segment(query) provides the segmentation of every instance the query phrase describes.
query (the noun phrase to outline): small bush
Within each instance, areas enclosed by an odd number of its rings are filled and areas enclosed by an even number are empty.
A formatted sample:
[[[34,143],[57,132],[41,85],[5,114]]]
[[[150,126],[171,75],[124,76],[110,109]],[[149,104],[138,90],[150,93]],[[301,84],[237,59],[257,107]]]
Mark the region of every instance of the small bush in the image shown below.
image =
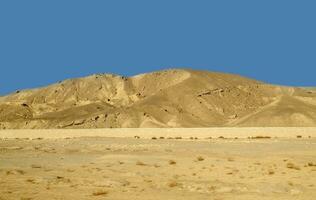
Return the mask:
[[[171,165],[175,165],[176,163],[177,162],[173,160],[169,160],[169,164]]]
[[[175,187],[179,186],[179,183],[175,181],[172,181],[168,183],[168,186],[172,188]]]
[[[255,136],[251,137],[251,139],[271,139],[271,137],[269,136]]]
[[[234,158],[231,158],[231,157],[227,159],[229,162],[233,162],[234,160]]]
[[[205,160],[202,156],[198,156],[197,159],[197,161],[204,161]]]
[[[271,175],[275,174],[274,170],[270,169],[268,171],[269,176],[270,175]]]
[[[300,170],[300,167],[292,163],[287,163],[286,167],[290,169]]]
[[[31,167],[32,168],[42,168],[42,166],[36,164],[32,164]]]
[[[93,192],[92,195],[95,196],[103,196],[108,194],[108,191],[102,190],[98,190],[100,191]]]
[[[138,161],[137,160],[136,165],[142,166],[146,166],[146,164],[140,161]]]

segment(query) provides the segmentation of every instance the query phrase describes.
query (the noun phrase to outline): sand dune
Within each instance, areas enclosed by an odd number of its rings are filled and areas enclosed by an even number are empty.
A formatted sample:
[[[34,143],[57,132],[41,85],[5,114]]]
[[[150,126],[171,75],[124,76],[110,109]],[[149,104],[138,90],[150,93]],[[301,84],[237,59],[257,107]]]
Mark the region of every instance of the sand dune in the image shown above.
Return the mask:
[[[271,85],[236,75],[203,71],[197,71],[186,69],[171,69],[130,77],[108,74],[98,74],[87,77],[67,80],[42,88],[20,91],[10,95],[0,98],[0,129],[16,129],[79,128],[115,128],[158,127],[218,127],[241,126],[259,127],[266,126],[275,127],[292,126],[301,127],[316,126],[316,90],[308,89]]]

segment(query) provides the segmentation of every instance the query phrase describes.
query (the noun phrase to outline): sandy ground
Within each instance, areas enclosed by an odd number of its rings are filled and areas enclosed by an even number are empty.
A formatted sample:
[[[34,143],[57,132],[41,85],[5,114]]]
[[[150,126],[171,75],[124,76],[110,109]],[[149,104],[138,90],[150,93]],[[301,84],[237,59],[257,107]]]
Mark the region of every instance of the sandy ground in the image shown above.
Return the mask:
[[[166,138],[162,132],[159,136],[152,139],[97,137],[65,138],[5,139],[0,139],[0,199],[6,200],[15,199],[27,200],[44,199],[144,199],[212,199],[217,200],[234,199],[276,199],[280,200],[299,199],[316,199],[316,137],[293,138],[247,139],[215,139],[195,138],[193,133],[193,138]]]
[[[49,139],[60,138],[89,137],[108,137],[131,138],[138,136],[143,139],[150,139],[153,137],[158,137],[163,136],[167,138],[170,137],[180,137],[188,139],[193,136],[201,139],[204,138],[217,138],[221,137],[230,138],[246,138],[250,137],[267,136],[273,138],[296,138],[297,136],[308,137],[316,137],[316,127],[235,127],[225,127],[221,128],[121,128],[85,129],[28,129],[16,129],[0,130],[0,138],[28,138],[32,139],[37,138],[45,138]]]

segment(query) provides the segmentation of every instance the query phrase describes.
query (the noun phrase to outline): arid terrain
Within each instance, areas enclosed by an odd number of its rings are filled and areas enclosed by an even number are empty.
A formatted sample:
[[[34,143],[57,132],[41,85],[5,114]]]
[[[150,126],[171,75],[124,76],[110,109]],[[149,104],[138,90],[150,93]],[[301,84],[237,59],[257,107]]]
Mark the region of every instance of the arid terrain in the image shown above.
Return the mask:
[[[100,74],[82,78],[67,80],[42,88],[19,91],[0,98],[0,169],[0,200],[89,199],[139,200],[162,199],[200,199],[223,200],[229,199],[251,200],[255,199],[278,200],[316,200],[316,90],[312,88],[301,88],[272,85],[236,75],[185,69],[171,69],[129,77],[107,74]]]
[[[277,138],[276,130],[270,137],[268,133],[255,136],[258,132],[248,136],[246,131],[243,138],[234,137],[237,129],[232,130],[231,134],[209,138],[196,133],[196,129],[190,137],[189,131],[181,137],[181,131],[167,134],[162,128],[160,132],[149,133],[150,137],[144,137],[147,131],[143,129],[138,135],[125,137],[97,137],[76,137],[75,130],[69,133],[65,132],[66,137],[48,137],[54,130],[44,131],[41,138],[40,130],[34,133],[30,130],[15,132],[2,131],[0,142],[0,200],[84,199],[115,199],[119,200],[128,199],[212,199],[217,200],[236,199],[245,200],[249,199],[286,200],[294,199],[307,200],[313,200],[316,196],[316,140],[312,130],[302,131],[303,135],[298,135],[299,131],[288,135],[284,134]]]
[[[128,77],[110,74],[99,74],[81,78],[67,80],[42,88],[19,91],[4,97],[0,97],[0,129],[17,129],[82,128],[149,128],[162,127],[166,128],[177,127],[316,127],[316,91],[312,88],[300,88],[272,85],[236,75],[215,72],[201,71],[186,69],[171,69]]]

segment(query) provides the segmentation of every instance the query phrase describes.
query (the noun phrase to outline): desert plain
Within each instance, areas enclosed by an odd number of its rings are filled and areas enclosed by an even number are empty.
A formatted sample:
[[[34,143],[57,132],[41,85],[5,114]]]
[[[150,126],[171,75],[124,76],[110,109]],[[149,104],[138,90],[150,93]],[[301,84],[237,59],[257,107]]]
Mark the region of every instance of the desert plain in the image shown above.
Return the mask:
[[[316,199],[316,128],[201,128],[199,129],[114,129],[38,130],[4,130],[0,132],[0,200],[75,199],[184,199],[212,199],[216,200],[235,199],[276,199],[280,200],[301,199]]]
[[[232,74],[184,69],[170,69],[127,77],[113,74],[97,74],[85,77],[66,80],[41,88],[18,90],[9,95],[0,97],[0,200],[84,199],[143,200],[160,199],[181,200],[185,199],[236,200],[264,199],[269,200],[316,200],[316,89],[274,85]]]

